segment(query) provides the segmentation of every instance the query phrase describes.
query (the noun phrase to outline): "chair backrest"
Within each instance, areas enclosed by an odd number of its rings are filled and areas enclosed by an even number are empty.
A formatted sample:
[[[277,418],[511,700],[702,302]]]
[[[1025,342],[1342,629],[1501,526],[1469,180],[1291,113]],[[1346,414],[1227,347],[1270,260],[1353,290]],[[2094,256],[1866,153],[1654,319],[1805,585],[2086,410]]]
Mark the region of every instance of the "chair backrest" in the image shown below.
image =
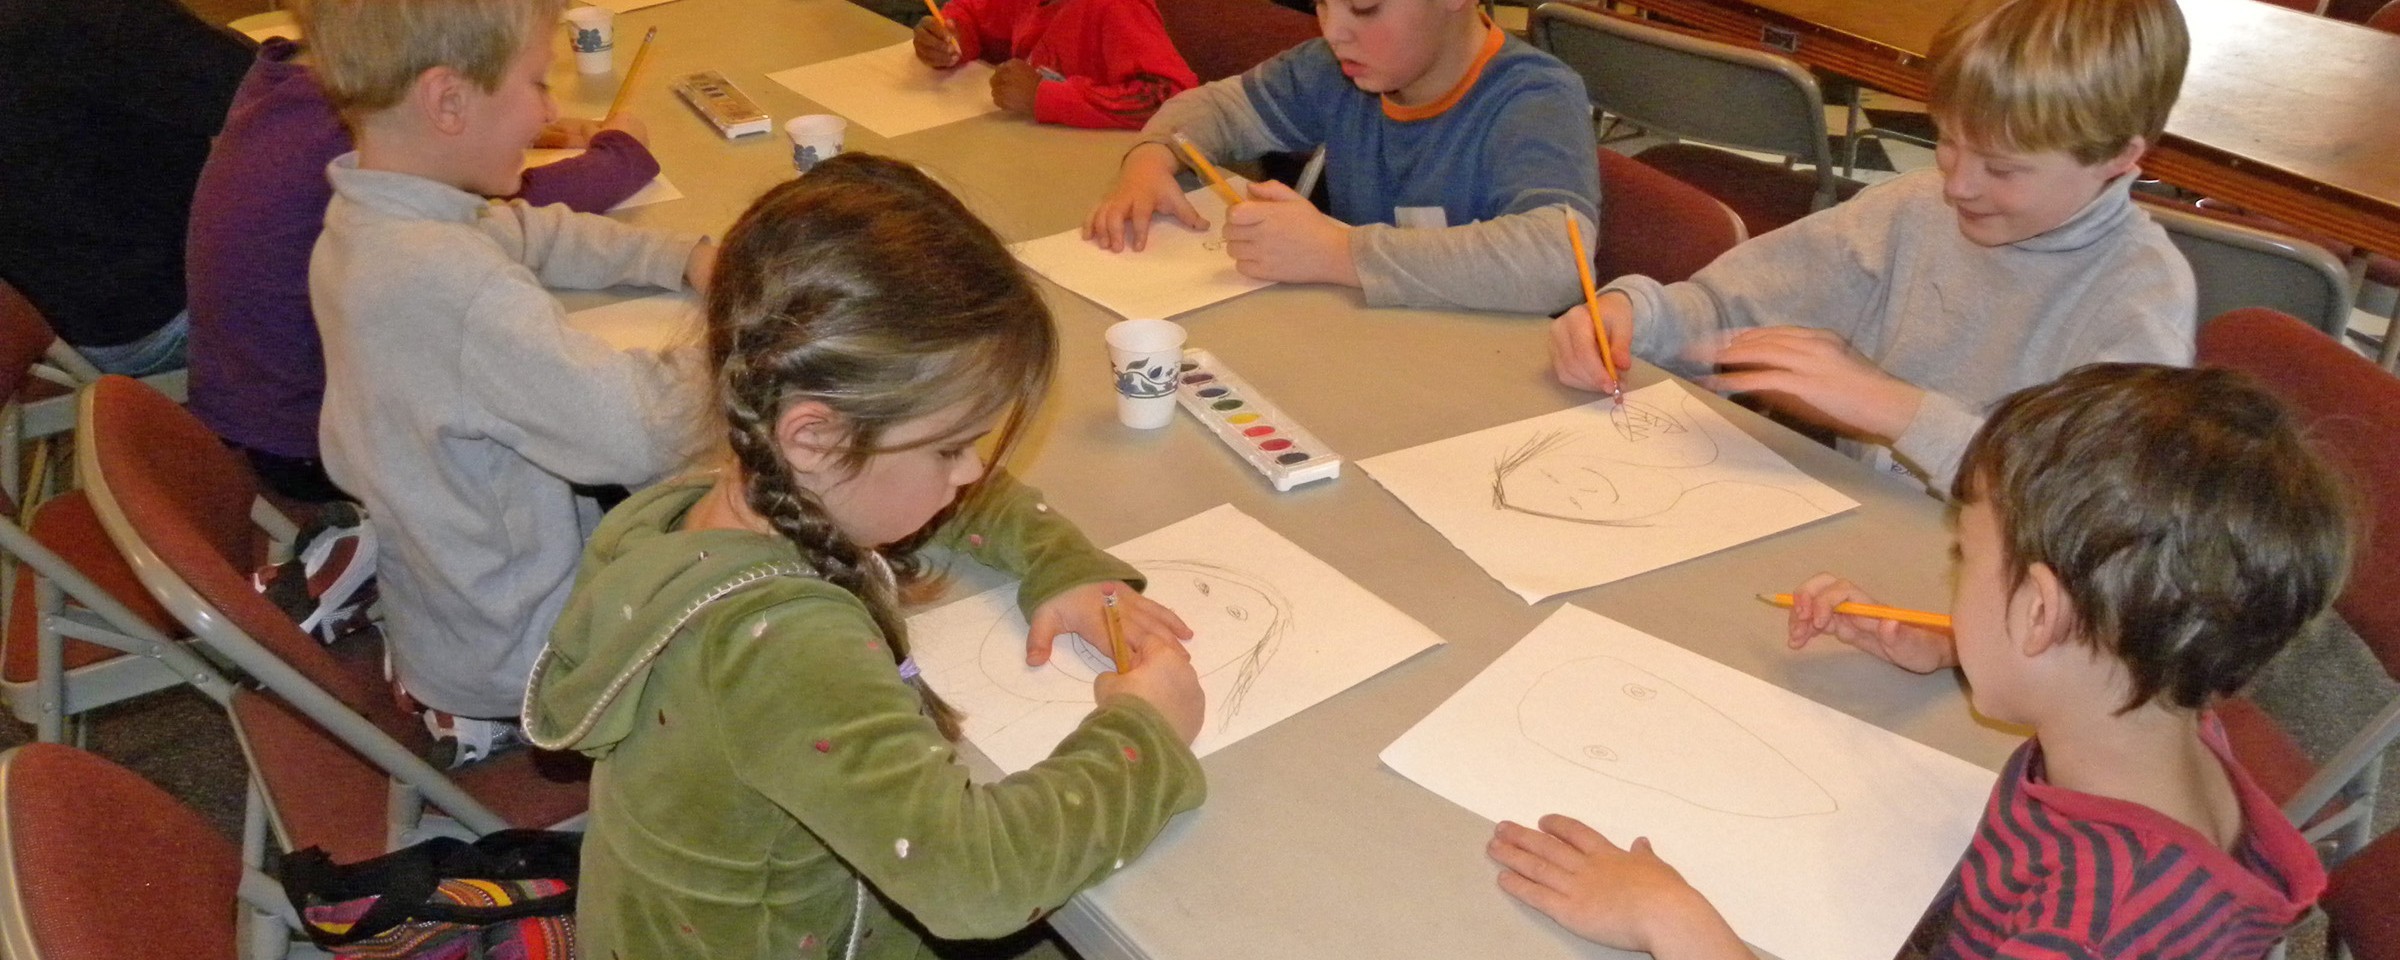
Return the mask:
[[[2197,354],[2201,364],[2248,372],[2302,413],[2316,447],[2349,477],[2366,512],[2349,582],[2335,608],[2394,679],[2400,679],[2400,378],[2290,317],[2263,308],[2233,311],[2202,326]]]
[[[2346,267],[2329,252],[2313,243],[2259,228],[2212,217],[2186,207],[2147,203],[2143,205],[2167,231],[2170,238],[2190,263],[2197,283],[2198,317],[2215,317],[2241,308],[2264,307],[2295,317],[2338,339],[2349,322],[2353,293]]]
[[[2400,33],[2400,0],[2392,0],[2374,11],[2364,22],[2367,27],[2394,33]]]
[[[1168,36],[1202,84],[1240,74],[1279,53],[1320,35],[1314,17],[1265,0],[1165,0],[1157,5]]]
[[[0,404],[16,401],[34,364],[40,361],[56,337],[39,310],[15,288],[4,280],[0,280]]]
[[[1762,50],[1728,44],[1628,17],[1562,3],[1544,3],[1530,14],[1527,40],[1564,61],[1584,78],[1593,107],[1658,133],[1711,144],[1780,154],[1815,165],[1822,179],[1832,182],[1833,164],[1820,89],[1813,75],[1796,61]]]
[[[2330,922],[2333,939],[2347,949],[2353,960],[2400,960],[2400,892],[2400,831],[2385,835],[2339,865],[2331,874],[2329,886],[2320,903]]]
[[[244,874],[239,850],[187,807],[140,777],[96,755],[61,745],[36,743],[0,754],[0,887],[0,954],[16,960],[132,960],[203,957],[231,960],[239,954],[237,898]]]
[[[1746,238],[1741,218],[1722,202],[1703,191],[1647,166],[1638,160],[1602,148],[1598,157],[1603,200],[1595,260],[1595,278],[1603,282],[1627,274],[1644,275],[1665,284],[1682,281]]]

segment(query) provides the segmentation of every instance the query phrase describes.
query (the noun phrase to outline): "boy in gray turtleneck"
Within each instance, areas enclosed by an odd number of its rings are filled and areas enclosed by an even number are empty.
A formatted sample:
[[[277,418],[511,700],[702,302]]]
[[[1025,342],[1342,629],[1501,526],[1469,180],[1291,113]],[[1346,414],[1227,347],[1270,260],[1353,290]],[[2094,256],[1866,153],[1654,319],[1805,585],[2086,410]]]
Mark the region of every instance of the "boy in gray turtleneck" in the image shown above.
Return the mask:
[[[1685,282],[1666,285],[1635,275],[1609,283],[1599,303],[1619,369],[1603,369],[1589,313],[1579,306],[1553,323],[1551,354],[1560,381],[1583,389],[1611,389],[1634,353],[1688,376],[1725,370],[1702,381],[1721,391],[1758,393],[1779,409],[1835,428],[1849,451],[1879,468],[1912,476],[1936,492],[1948,489],[1959,457],[1991,401],[2093,361],[2188,363],[2193,359],[2196,303],[2191,269],[2160,227],[2128,199],[2136,161],[2160,135],[2179,88],[2189,48],[2184,23],[2173,0],[1999,0],[1971,5],[1937,37],[1932,113],[1941,131],[1936,170],[1917,171],[1735,248]]]

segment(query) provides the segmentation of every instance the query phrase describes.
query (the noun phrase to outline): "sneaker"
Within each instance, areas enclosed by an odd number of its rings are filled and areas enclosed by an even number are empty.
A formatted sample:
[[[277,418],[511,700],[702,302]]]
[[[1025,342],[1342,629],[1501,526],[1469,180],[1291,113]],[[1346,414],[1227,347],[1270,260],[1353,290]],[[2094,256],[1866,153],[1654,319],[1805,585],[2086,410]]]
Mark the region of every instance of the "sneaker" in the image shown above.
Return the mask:
[[[353,504],[328,504],[318,519],[299,533],[297,554],[289,561],[261,568],[253,574],[253,586],[295,620],[302,630],[328,643],[339,637],[348,623],[365,608],[366,590],[374,575],[376,541],[371,524]]]
[[[528,743],[520,726],[512,721],[459,717],[431,709],[425,709],[422,714],[426,726],[434,741],[434,755],[427,758],[436,767],[454,769],[484,760],[498,753]]]

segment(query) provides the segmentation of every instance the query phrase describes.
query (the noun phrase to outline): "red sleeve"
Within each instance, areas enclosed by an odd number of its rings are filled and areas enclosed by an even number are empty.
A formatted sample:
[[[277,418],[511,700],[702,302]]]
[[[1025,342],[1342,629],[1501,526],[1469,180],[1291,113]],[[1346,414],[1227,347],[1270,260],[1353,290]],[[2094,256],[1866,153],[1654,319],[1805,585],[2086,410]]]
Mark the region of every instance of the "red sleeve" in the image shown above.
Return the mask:
[[[1016,4],[1010,0],[951,0],[942,7],[943,18],[948,22],[959,45],[962,63],[983,58],[988,50],[1005,60],[1009,49]]]
[[[1082,44],[1062,36],[1062,43],[1046,44],[1051,50],[1070,55],[1075,51],[1097,51],[1097,63],[1061,62],[1053,67],[1066,78],[1045,81],[1038,85],[1034,118],[1039,122],[1094,128],[1139,129],[1165,100],[1198,84],[1195,75],[1170,40],[1155,6],[1148,0],[1116,0],[1083,26],[1099,35],[1084,37]]]
[[[604,130],[593,136],[584,154],[525,171],[517,198],[536,206],[562,203],[579,212],[603,213],[642,189],[659,173],[659,165],[650,152],[634,137],[618,130]]]

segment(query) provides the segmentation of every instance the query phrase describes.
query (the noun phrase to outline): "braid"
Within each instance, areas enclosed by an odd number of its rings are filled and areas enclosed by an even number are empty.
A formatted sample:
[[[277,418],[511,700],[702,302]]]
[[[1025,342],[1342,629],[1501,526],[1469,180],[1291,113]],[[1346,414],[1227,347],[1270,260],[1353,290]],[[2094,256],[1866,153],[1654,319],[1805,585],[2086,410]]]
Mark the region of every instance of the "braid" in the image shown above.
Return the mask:
[[[738,460],[748,507],[797,548],[818,575],[862,599],[898,664],[908,657],[906,626],[899,613],[903,584],[919,587],[924,571],[917,550],[954,507],[918,532],[878,548],[852,541],[784,456],[777,437],[778,422],[798,403],[823,405],[842,435],[825,469],[854,472],[894,449],[883,442],[895,429],[938,415],[964,423],[1001,422],[994,459],[1002,458],[1045,389],[1055,364],[1055,331],[1038,291],[994,233],[945,190],[907,163],[861,153],[843,153],[766,192],[728,232],[706,300],[709,345],[730,446]],[[951,739],[959,737],[959,715],[919,681],[926,714]]]

